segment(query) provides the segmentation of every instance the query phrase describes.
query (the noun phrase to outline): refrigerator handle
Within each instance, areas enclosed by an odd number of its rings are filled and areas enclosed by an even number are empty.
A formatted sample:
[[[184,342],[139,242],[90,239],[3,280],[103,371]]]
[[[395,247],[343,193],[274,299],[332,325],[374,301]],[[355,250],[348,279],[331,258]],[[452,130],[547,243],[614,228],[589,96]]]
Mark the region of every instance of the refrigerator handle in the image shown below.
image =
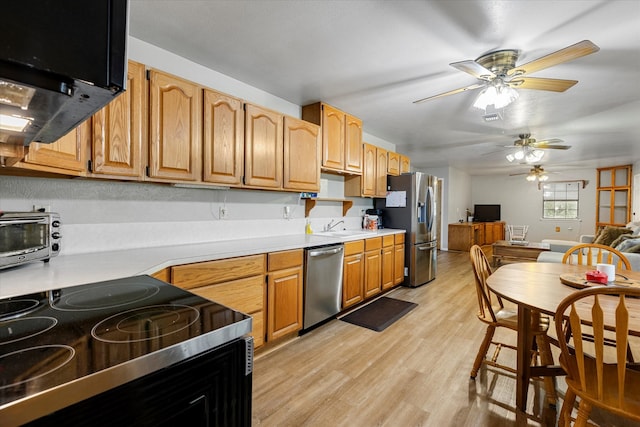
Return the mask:
[[[430,232],[432,229],[435,216],[435,198],[433,192],[433,187],[429,186],[427,190],[427,203],[429,204],[428,221],[427,228]]]

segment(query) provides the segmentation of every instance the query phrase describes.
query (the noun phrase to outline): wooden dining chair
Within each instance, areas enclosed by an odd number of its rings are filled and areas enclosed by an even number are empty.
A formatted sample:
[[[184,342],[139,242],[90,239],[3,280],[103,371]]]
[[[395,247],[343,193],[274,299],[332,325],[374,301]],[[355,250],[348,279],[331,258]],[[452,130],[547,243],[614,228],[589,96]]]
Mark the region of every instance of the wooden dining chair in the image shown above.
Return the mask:
[[[500,364],[497,360],[502,348],[518,349],[513,345],[494,341],[494,335],[497,328],[502,327],[517,332],[518,328],[517,313],[505,307],[501,298],[490,290],[487,285],[486,280],[492,272],[490,265],[480,246],[474,245],[470,250],[470,256],[473,268],[478,302],[478,319],[487,325],[486,332],[475,359],[470,375],[474,380],[483,363],[513,373],[518,372],[510,366]],[[537,348],[532,355],[532,361],[535,361],[535,356],[539,356],[542,365],[553,365],[553,357],[547,332],[549,325],[549,318],[537,312],[532,312],[532,330],[535,341],[535,348],[532,342],[532,349]],[[555,404],[556,400],[555,379],[551,377],[544,377],[547,400],[550,404]],[[492,343],[495,347],[495,351],[490,359],[485,358]]]
[[[640,422],[640,371],[628,359],[627,350],[632,342],[635,349],[640,343],[640,338],[628,334],[630,316],[637,318],[640,313],[629,313],[627,299],[640,298],[640,288],[609,286],[596,286],[577,291],[564,299],[558,306],[555,316],[556,331],[559,337],[567,338],[558,342],[561,351],[560,363],[566,373],[567,390],[560,414],[559,426],[571,426],[571,415],[577,396],[580,400],[574,426],[585,426],[594,405],[626,418]],[[607,335],[613,335],[613,341],[617,343],[615,351],[605,347],[604,341]],[[585,328],[594,339],[583,340],[583,332]]]
[[[629,260],[619,251],[609,246],[592,243],[585,243],[574,246],[566,251],[561,262],[565,264],[572,264],[593,266],[597,263],[601,263],[616,264],[617,269],[624,270],[631,270],[631,266]],[[595,255],[595,264],[594,262]]]

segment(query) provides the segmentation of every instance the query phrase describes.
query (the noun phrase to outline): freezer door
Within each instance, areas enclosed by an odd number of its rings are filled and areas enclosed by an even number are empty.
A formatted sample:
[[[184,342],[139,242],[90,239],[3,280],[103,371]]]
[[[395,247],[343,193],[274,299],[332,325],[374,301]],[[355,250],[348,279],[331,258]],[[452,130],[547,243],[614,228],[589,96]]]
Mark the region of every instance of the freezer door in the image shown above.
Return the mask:
[[[415,287],[422,285],[435,279],[437,260],[437,243],[433,241],[422,244],[417,244],[412,246],[409,285]]]

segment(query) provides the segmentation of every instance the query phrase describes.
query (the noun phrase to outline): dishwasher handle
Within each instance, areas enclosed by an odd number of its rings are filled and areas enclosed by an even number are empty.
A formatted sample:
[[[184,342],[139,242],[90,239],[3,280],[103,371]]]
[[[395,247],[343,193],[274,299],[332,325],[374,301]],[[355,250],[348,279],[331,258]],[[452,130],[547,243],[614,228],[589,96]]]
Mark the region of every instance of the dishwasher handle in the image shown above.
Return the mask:
[[[344,249],[341,245],[340,247],[329,248],[325,249],[320,249],[310,250],[308,253],[309,256],[312,257],[342,253]]]

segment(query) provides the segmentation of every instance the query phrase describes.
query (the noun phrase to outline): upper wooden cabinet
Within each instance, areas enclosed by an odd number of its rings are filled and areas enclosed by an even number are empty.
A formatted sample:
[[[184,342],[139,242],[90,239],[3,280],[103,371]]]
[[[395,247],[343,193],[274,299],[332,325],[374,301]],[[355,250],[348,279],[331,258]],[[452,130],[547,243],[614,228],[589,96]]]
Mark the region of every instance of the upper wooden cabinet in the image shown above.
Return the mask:
[[[283,160],[283,115],[279,113],[264,108],[249,104],[245,104],[245,173],[244,182],[245,186],[276,189],[282,188]]]
[[[361,120],[329,105],[322,103],[316,103],[302,107],[302,119],[321,126],[322,132],[322,169],[328,172],[333,172],[353,174],[362,174],[361,148],[362,140],[362,124]]]
[[[235,185],[241,185],[244,168],[244,112],[242,100],[207,89],[204,92],[203,163],[203,181],[220,184]]]
[[[410,161],[409,157],[402,155],[400,155],[400,174],[407,173],[411,172],[410,171]]]
[[[58,140],[52,143],[46,144],[33,142],[29,145],[28,152],[22,161],[16,163],[13,167],[43,172],[76,176],[86,176],[87,172],[87,151],[91,134],[91,120],[87,120]]]
[[[362,144],[363,172],[361,176],[357,176],[345,177],[344,186],[344,190],[345,196],[356,197],[386,197],[387,163],[387,150],[372,145],[365,142]]]
[[[201,181],[202,162],[201,158],[202,88],[193,83],[157,70],[150,70],[148,74],[150,91],[149,177],[153,179],[176,181]]]
[[[283,175],[283,188],[287,190],[306,191],[320,191],[320,186],[321,151],[320,130],[319,126],[309,122],[291,117],[285,115],[284,120],[284,152]]]
[[[596,229],[606,226],[624,226],[631,221],[631,189],[632,165],[624,165],[597,169],[597,178],[596,201],[597,205],[596,214]]]
[[[387,161],[387,174],[395,176],[400,175],[400,155],[397,153],[389,151]]]
[[[145,66],[139,63],[128,61],[128,69],[127,90],[116,98],[105,107],[93,116],[93,132],[91,156],[91,171],[93,175],[113,176],[122,179],[141,179],[146,161],[143,165],[143,155],[146,151],[147,139],[147,84],[145,74]]]

